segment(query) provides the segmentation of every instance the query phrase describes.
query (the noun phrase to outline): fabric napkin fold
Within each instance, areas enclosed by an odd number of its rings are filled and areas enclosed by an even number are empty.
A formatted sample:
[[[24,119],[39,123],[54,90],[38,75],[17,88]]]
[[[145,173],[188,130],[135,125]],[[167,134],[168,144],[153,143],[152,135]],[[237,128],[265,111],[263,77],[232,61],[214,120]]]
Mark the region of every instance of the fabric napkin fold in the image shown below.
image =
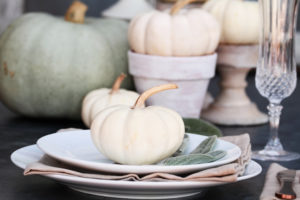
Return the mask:
[[[251,158],[251,151],[250,138],[248,134],[242,134],[244,135],[235,136],[221,137],[220,139],[230,142],[239,146],[242,152],[240,158],[233,162],[229,164],[200,171],[190,174],[182,176],[166,173],[155,173],[143,175],[131,174],[126,174],[122,175],[116,174],[110,174],[92,171],[89,171],[71,166],[44,155],[42,159],[35,163],[32,163],[27,166],[24,172],[24,175],[36,175],[34,174],[42,175],[57,174],[96,179],[109,180],[137,181],[203,181],[226,182],[233,182],[237,181],[238,176],[243,174],[246,166],[249,162]],[[63,131],[75,130],[73,129],[65,129]]]
[[[274,164],[271,164],[266,176],[265,182],[264,186],[263,191],[260,197],[260,200],[279,200],[279,199],[275,197],[275,193],[280,189],[280,184],[278,180],[277,179],[277,173],[284,170],[288,170],[282,166],[276,163],[272,163]],[[296,171],[296,177],[294,183],[294,191],[296,192],[297,196],[296,200],[300,200],[300,170]]]

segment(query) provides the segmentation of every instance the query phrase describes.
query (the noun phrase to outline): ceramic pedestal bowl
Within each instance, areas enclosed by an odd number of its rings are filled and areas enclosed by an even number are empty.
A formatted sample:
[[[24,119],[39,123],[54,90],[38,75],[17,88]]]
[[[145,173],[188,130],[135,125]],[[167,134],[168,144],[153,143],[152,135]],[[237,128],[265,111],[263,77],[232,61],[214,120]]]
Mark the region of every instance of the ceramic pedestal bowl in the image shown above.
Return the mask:
[[[203,112],[202,117],[203,118],[213,123],[223,125],[254,125],[267,123],[268,119],[267,115],[259,111],[256,105],[248,97],[245,90],[247,86],[246,77],[249,71],[257,65],[258,51],[258,45],[243,45],[239,46],[235,45],[221,45],[218,50],[218,67],[221,77],[220,83],[221,91],[219,95],[213,103],[208,106]]]

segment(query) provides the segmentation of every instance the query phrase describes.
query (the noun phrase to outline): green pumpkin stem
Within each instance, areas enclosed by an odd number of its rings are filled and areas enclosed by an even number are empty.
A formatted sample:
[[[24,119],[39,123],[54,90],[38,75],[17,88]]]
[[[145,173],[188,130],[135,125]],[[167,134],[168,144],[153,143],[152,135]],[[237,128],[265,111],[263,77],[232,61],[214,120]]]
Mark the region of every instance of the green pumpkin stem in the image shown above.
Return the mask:
[[[178,0],[173,6],[171,9],[170,14],[173,15],[177,14],[182,8],[191,3],[199,1],[200,0]]]
[[[118,91],[119,90],[121,85],[123,81],[126,77],[126,76],[123,72],[115,81],[114,83],[111,91],[110,94],[112,94]]]
[[[68,9],[65,15],[65,20],[69,22],[81,24],[83,24],[85,19],[85,14],[88,8],[87,5],[79,1],[74,1]]]
[[[140,95],[135,104],[132,108],[132,109],[136,108],[140,108],[144,106],[146,100],[151,96],[162,91],[172,89],[176,89],[179,87],[175,84],[166,84],[158,86],[157,86],[147,90],[143,93]]]

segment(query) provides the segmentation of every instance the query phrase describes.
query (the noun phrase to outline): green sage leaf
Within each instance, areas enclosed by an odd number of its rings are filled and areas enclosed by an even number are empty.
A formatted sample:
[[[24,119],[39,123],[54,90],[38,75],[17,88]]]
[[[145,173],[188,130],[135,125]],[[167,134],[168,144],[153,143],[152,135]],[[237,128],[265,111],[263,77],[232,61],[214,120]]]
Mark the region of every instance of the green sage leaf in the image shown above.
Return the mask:
[[[226,154],[226,151],[220,150],[215,150],[217,151],[212,151],[204,155],[207,155],[212,157],[216,160],[218,160],[226,156],[227,152]]]
[[[220,150],[218,151],[210,152],[206,154],[192,154],[179,156],[175,157],[171,157],[164,160],[160,163],[160,164],[168,166],[185,165],[187,165],[200,164],[213,162],[222,158],[226,155],[226,152],[224,151],[220,151]]]
[[[215,135],[219,137],[220,136],[222,136],[222,133],[220,129],[219,129],[214,125],[210,123],[203,120],[199,119],[183,118],[183,119],[185,126],[185,131],[189,133],[199,134],[201,135],[210,136]]]
[[[217,136],[213,136],[209,137],[200,143],[190,154],[205,154],[211,151],[212,151],[215,146],[217,140]]]

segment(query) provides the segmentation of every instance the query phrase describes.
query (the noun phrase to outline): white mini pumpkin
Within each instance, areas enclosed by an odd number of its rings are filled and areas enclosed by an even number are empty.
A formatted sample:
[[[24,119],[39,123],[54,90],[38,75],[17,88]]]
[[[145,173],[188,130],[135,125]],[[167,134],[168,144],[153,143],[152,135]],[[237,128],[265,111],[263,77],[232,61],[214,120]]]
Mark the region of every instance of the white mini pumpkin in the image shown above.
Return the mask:
[[[99,112],[105,108],[113,105],[117,105],[121,104],[126,105],[133,105],[139,97],[139,94],[135,92],[123,89],[119,89],[122,82],[126,76],[125,74],[121,74],[116,80],[114,84],[112,89],[104,88],[92,91],[86,95],[86,96],[83,101],[82,106],[82,119],[86,126],[90,127],[91,123],[95,117]]]
[[[185,0],[183,1],[179,1],[174,6],[170,12],[153,11],[138,16],[133,19],[130,24],[128,33],[129,41],[132,51],[142,54],[147,54],[161,56],[199,56],[214,53],[219,43],[221,29],[219,24],[213,16],[207,12],[201,9],[194,9],[178,11],[187,4],[196,1],[194,0]]]
[[[96,147],[108,158],[118,163],[132,165],[140,165],[153,164],[170,156],[175,153],[182,143],[185,131],[183,120],[179,114],[174,111],[164,107],[156,106],[143,107],[145,100],[152,95],[163,90],[177,88],[177,86],[173,84],[168,84],[166,85],[158,86],[144,92],[139,98],[134,106],[119,105],[110,107],[100,112],[92,123],[91,128],[91,133],[92,139]]]
[[[234,44],[239,45],[250,44],[254,44],[258,43],[259,37],[259,25],[260,21],[259,8],[258,2],[238,0],[211,0],[204,4],[203,8],[215,16],[222,26],[221,43],[226,44]]]

